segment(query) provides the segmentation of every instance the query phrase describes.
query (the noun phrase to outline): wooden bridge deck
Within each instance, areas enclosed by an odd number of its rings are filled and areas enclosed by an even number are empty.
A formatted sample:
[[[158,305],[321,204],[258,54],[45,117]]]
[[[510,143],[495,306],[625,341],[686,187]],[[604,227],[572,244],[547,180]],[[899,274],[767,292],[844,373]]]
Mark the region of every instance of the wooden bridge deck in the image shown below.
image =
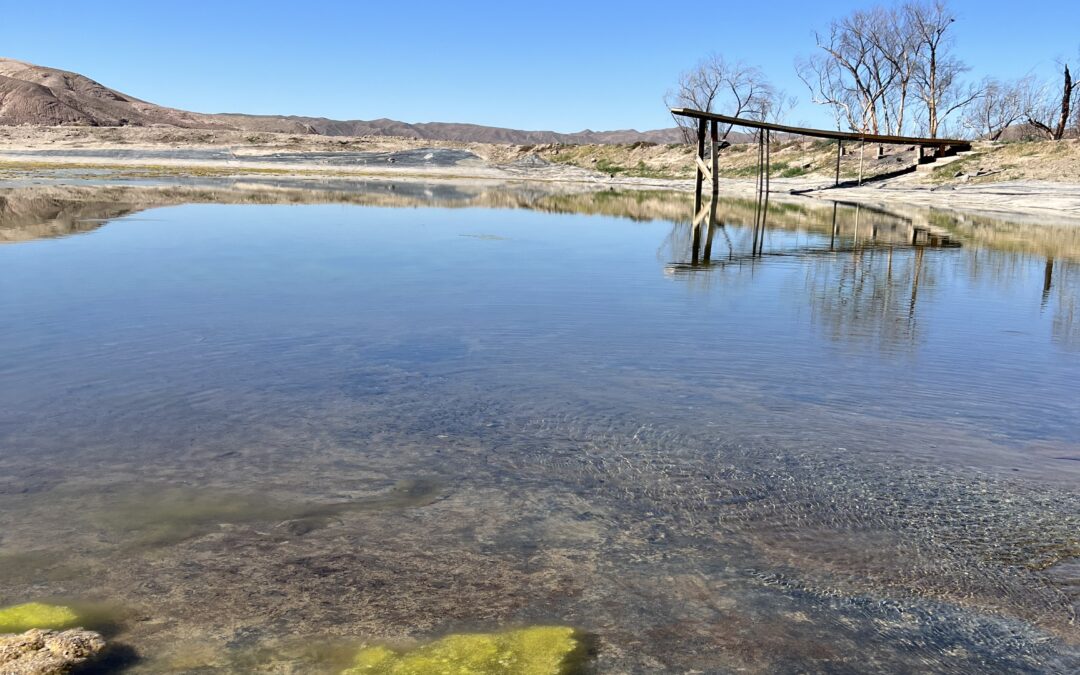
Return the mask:
[[[959,151],[965,151],[971,148],[970,142],[957,139],[911,137],[837,131],[789,126],[683,108],[675,108],[670,111],[675,115],[743,127],[834,140],[846,140],[877,144],[906,145],[940,148],[949,148]]]
[[[915,146],[919,151],[915,165],[889,175],[912,172],[920,165],[971,150],[971,142],[955,139],[896,136],[795,127],[683,108],[671,109],[672,114],[697,119],[697,145],[695,159],[695,197],[692,248],[692,266],[697,264],[703,226],[707,229],[703,254],[707,262],[710,257],[719,193],[719,181],[718,152],[729,144],[721,140],[718,127],[722,124],[758,129],[758,162],[756,184],[758,206],[755,217],[755,253],[760,255],[756,234],[763,231],[768,214],[771,170],[771,133],[775,132],[835,140],[837,147],[834,187],[841,188],[840,177],[844,141],[857,141],[860,146],[859,186],[863,183],[862,162],[862,149],[868,143],[879,146],[879,157],[883,144]],[[703,203],[703,188],[706,181],[711,182],[711,198],[708,204]],[[710,151],[706,154],[706,132],[711,138]]]

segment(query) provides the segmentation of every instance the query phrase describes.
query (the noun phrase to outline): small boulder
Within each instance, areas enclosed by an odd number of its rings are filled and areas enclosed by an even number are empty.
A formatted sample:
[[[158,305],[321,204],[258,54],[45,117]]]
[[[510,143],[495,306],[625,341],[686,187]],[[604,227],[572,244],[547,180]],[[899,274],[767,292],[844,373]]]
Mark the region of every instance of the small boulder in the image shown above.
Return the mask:
[[[62,675],[99,654],[105,647],[105,641],[98,633],[77,629],[58,631],[39,629],[33,629],[18,635],[0,635],[0,673],[7,675]]]

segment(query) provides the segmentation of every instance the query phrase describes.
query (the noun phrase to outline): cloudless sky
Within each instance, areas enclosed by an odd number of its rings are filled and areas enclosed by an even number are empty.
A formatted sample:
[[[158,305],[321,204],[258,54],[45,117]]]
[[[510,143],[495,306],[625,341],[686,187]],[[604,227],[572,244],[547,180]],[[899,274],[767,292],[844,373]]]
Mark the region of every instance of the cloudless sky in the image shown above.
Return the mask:
[[[561,131],[671,127],[661,98],[683,70],[711,51],[759,65],[774,83],[800,99],[788,121],[828,125],[830,117],[813,103],[794,71],[794,59],[814,51],[813,33],[854,8],[869,8],[874,2],[803,0],[798,1],[710,2],[610,2],[377,2],[350,1],[296,2],[110,0],[106,2],[0,0],[0,55],[77,72],[133,96],[159,104],[197,111],[311,115],[343,119],[391,118],[411,122],[442,121]],[[1022,3],[999,0],[954,0],[956,51],[972,68],[971,76],[1056,75],[1056,59],[1068,59],[1080,72],[1080,0],[1050,0]]]

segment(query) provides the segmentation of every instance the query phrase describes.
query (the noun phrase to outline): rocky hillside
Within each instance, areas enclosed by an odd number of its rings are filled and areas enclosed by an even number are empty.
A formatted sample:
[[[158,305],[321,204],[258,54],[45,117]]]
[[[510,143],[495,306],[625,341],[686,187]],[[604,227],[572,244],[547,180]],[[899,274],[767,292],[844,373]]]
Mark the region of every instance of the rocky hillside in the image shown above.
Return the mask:
[[[432,140],[488,143],[531,144],[554,143],[581,144],[633,143],[637,142],[674,143],[681,141],[678,130],[673,128],[642,132],[631,130],[596,132],[589,130],[568,134],[549,131],[526,131],[468,124],[442,123],[425,123],[413,124],[386,119],[370,120],[335,120],[309,117],[195,113],[157,105],[127,95],[79,74],[0,58],[0,125],[69,126],[140,126],[163,125],[185,128],[224,129],[260,132],[316,134],[332,136],[391,136]]]
[[[676,128],[641,132],[634,130],[600,131],[587,130],[570,134],[547,131],[526,131],[469,124],[443,123],[430,123],[410,124],[384,119],[369,122],[357,121],[340,122],[323,118],[291,118],[310,125],[319,133],[329,135],[361,136],[366,135],[391,135],[433,140],[448,140],[468,142],[514,144],[518,145],[562,143],[571,144],[598,144],[646,142],[661,143],[677,143],[682,139]]]
[[[55,126],[64,125],[87,126],[113,126],[162,124],[183,127],[213,126],[214,122],[205,116],[155,105],[126,95],[76,73],[42,67],[8,59],[0,59],[0,124]]]

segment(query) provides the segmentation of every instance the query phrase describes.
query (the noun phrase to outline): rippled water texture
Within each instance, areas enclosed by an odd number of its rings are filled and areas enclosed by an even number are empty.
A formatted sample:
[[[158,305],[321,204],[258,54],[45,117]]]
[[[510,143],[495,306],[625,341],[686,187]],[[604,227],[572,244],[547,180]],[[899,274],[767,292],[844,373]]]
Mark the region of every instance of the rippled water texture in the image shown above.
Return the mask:
[[[920,212],[898,213],[805,201],[773,203],[764,234],[754,234],[752,202],[724,201],[709,263],[690,264],[690,204],[684,196],[649,193],[576,194],[380,184],[353,193],[137,188],[6,191],[0,206],[0,334],[0,603],[63,601],[94,617],[134,672],[229,671],[334,672],[363,644],[409,645],[453,632],[567,624],[587,634],[598,672],[1075,672],[1080,665],[1076,611],[1080,588],[1080,238],[1075,230]]]

